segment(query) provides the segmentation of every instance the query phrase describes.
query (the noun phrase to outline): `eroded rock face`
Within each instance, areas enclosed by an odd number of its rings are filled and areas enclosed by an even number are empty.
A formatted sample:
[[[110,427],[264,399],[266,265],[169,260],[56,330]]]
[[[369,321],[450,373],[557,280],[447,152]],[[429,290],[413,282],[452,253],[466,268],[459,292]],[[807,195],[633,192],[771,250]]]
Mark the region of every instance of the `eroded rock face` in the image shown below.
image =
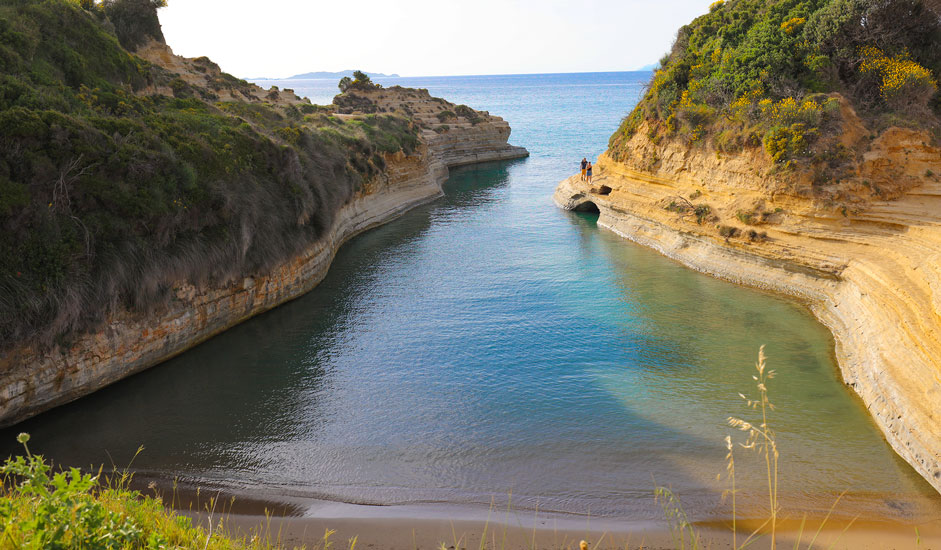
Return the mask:
[[[300,255],[262,275],[248,276],[228,286],[201,288],[184,283],[174,289],[175,296],[167,309],[149,317],[122,312],[112,317],[103,330],[76,338],[69,347],[43,350],[28,344],[0,355],[0,426],[10,425],[53,407],[79,398],[118,380],[162,362],[251,317],[308,292],[323,279],[339,246],[354,235],[399,216],[411,208],[441,195],[441,184],[448,178],[448,167],[479,162],[519,158],[529,155],[524,148],[508,145],[510,126],[498,117],[489,116],[478,124],[455,127],[441,134],[430,129],[422,130],[420,149],[410,156],[400,152],[385,157],[386,168],[379,176],[366,183],[362,192],[341,209],[327,234]]]
[[[806,300],[817,317],[834,333],[843,380],[858,393],[893,448],[936,488],[941,491],[941,298],[941,152],[924,133],[894,127],[876,138],[856,169],[860,179],[879,181],[901,179],[891,201],[864,190],[848,208],[840,208],[800,192],[799,186],[783,187],[768,178],[770,163],[759,149],[728,156],[705,147],[690,147],[677,142],[655,145],[640,134],[627,161],[618,163],[605,155],[597,162],[592,186],[574,176],[560,183],[553,198],[560,207],[573,210],[590,202],[600,210],[599,224],[698,270],[738,283],[779,291]],[[657,163],[645,163],[645,155],[655,155]]]

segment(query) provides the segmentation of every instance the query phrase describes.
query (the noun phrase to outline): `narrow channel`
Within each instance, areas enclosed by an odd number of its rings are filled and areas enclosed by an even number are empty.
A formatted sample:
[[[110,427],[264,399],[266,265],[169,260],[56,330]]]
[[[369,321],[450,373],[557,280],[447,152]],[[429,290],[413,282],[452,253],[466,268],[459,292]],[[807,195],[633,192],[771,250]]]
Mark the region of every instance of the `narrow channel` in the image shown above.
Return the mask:
[[[841,491],[852,488],[843,505],[847,514],[906,518],[939,510],[937,494],[888,448],[860,403],[840,381],[831,336],[801,303],[712,279],[597,227],[597,213],[564,213],[550,202],[555,183],[574,172],[583,155],[593,159],[606,148],[607,138],[636,101],[648,72],[587,75],[398,79],[402,85],[430,88],[431,93],[503,116],[513,126],[512,142],[530,149],[530,159],[453,169],[444,197],[353,240],[341,249],[325,281],[309,295],[247,322],[158,367],[15,427],[32,433],[31,448],[67,465],[127,464],[140,444],[146,448],[133,465],[140,472],[274,498],[284,496],[375,504],[444,502],[484,507],[513,493],[514,506],[613,518],[656,519],[660,514],[652,499],[654,484],[670,485],[697,519],[715,517],[724,509],[715,475],[725,471],[726,417],[748,414],[738,393],[754,394],[753,365],[762,344],[777,375],[770,389],[781,454],[783,495],[806,509],[826,510]],[[751,457],[739,450],[742,486],[757,495],[763,481]],[[323,102],[330,91],[314,81],[297,92]],[[3,452],[13,451],[13,431],[2,432]]]

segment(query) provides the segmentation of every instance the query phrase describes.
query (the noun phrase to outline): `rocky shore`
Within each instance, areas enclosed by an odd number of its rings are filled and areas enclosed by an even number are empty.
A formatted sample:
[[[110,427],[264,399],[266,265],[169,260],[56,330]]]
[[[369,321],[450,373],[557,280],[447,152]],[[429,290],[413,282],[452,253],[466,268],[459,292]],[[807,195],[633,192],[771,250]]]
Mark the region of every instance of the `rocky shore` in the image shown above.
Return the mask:
[[[690,267],[729,281],[776,291],[805,300],[819,320],[834,333],[838,361],[845,383],[858,393],[891,446],[940,492],[941,488],[941,349],[941,194],[941,153],[923,132],[891,127],[874,140],[857,172],[875,182],[909,181],[898,196],[882,200],[875,196],[851,209],[827,207],[807,194],[784,191],[768,177],[770,162],[760,148],[731,155],[718,153],[707,146],[689,146],[679,142],[652,144],[641,130],[631,142],[631,156],[616,163],[607,153],[595,166],[595,180],[589,185],[576,175],[560,183],[553,198],[560,207],[571,210],[599,210],[599,224]]]

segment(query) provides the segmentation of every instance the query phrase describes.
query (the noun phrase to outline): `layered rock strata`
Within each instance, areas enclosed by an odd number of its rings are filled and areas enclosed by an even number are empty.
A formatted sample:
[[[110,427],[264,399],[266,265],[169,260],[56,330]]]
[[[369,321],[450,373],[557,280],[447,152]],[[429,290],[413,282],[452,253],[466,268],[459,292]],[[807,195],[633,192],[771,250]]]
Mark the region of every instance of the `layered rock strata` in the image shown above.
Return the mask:
[[[363,191],[338,212],[335,222],[326,235],[298,256],[265,274],[244,279],[224,286],[204,288],[183,284],[174,289],[174,298],[169,306],[152,317],[126,312],[113,316],[102,330],[78,337],[66,348],[42,350],[28,344],[0,355],[0,426],[8,426],[51,408],[79,398],[116,381],[156,365],[241,322],[310,291],[324,278],[338,248],[348,239],[370,228],[388,221],[442,194],[441,185],[448,177],[449,167],[479,162],[520,158],[529,155],[524,148],[508,145],[510,127],[502,118],[479,112],[475,123],[456,121],[445,130],[429,124],[421,131],[421,144],[417,152],[408,156],[400,152],[385,157],[386,168],[380,176],[366,183]],[[382,93],[414,108],[433,97],[401,89],[397,94]]]
[[[680,143],[652,145],[641,132],[632,145],[633,157],[616,162],[606,154],[596,165],[592,185],[574,176],[560,183],[554,195],[555,203],[568,210],[600,210],[599,224],[697,270],[738,283],[773,290],[806,300],[817,317],[834,333],[837,357],[844,381],[858,393],[891,446],[939,491],[941,487],[941,256],[941,153],[927,134],[898,128],[886,131],[874,141],[857,170],[857,179],[870,184],[867,177],[908,181],[893,201],[871,196],[849,208],[824,204],[805,193],[780,188],[769,175],[770,164],[760,149],[733,155],[720,154],[706,146],[691,147]],[[643,162],[656,152],[656,164]]]

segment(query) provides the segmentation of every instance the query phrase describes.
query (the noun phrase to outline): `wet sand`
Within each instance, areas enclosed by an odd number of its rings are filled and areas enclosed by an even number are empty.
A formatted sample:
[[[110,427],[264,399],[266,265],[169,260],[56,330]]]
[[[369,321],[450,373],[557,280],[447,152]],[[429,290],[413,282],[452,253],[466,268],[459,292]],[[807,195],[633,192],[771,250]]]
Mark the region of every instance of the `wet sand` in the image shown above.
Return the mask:
[[[665,521],[651,521],[548,512],[536,510],[439,503],[381,506],[289,497],[274,498],[196,486],[135,473],[130,487],[149,496],[158,496],[169,507],[205,526],[224,524],[226,533],[233,537],[266,538],[286,548],[305,547],[309,549],[323,548],[324,531],[335,531],[330,538],[333,550],[349,550],[350,540],[356,537],[356,547],[396,550],[450,550],[578,549],[580,540],[588,541],[591,549],[666,549],[683,547]],[[941,550],[941,521],[930,502],[897,502],[885,495],[879,500],[873,495],[847,493],[834,505],[830,518],[815,510],[806,512],[811,516],[802,520],[803,511],[784,510],[777,521],[778,548]],[[740,547],[753,532],[761,533],[748,548],[770,548],[770,531],[765,520],[739,520],[734,540],[731,519],[695,522],[693,527],[703,549],[727,549]],[[873,513],[872,499],[912,506],[902,519],[888,519]]]
[[[598,549],[665,549],[682,547],[667,523],[515,509],[485,508],[455,504],[429,504],[374,506],[307,499],[280,498],[275,500],[205,488],[197,489],[182,483],[173,484],[164,479],[134,476],[132,487],[152,496],[160,496],[168,506],[204,525],[223,523],[229,536],[267,538],[286,547],[322,548],[324,532],[331,529],[332,547],[338,550],[348,549],[352,538],[356,537],[356,547],[396,550],[452,550],[577,549],[581,540]],[[911,522],[854,516],[853,497],[848,494],[831,517],[803,518],[791,511],[784,512],[778,522],[777,539],[780,548],[793,548],[800,538],[799,548],[941,550],[941,522],[933,514],[912,516]],[[764,520],[738,520],[736,536],[733,540],[731,520],[698,522],[693,526],[703,549],[724,549],[740,547],[751,533],[763,532],[749,548],[770,548],[770,532]]]
[[[510,517],[508,522],[495,512],[490,520],[452,520],[444,518],[342,517],[293,517],[267,518],[263,516],[231,515],[224,517],[230,535],[269,537],[272,542],[279,541],[286,547],[322,547],[324,530],[335,530],[330,539],[335,549],[349,548],[351,538],[356,537],[356,548],[380,548],[392,550],[465,549],[513,550],[518,549],[577,549],[581,540],[587,541],[592,549],[665,549],[682,547],[666,525],[634,525],[587,521],[581,529],[568,521],[556,526],[551,519],[537,521],[534,526],[532,519]],[[780,527],[777,539],[779,548],[793,548],[799,537],[799,548],[828,548],[854,550],[877,549],[926,549],[941,548],[941,524],[907,525],[885,522],[828,522],[817,535],[818,522],[807,522],[801,531],[800,521],[786,521]],[[696,525],[695,529],[702,548],[715,549],[734,548],[730,525]],[[736,542],[740,547],[755,526],[740,524]],[[770,535],[764,534],[748,548],[770,548]],[[208,518],[204,513],[200,519],[204,521]]]

